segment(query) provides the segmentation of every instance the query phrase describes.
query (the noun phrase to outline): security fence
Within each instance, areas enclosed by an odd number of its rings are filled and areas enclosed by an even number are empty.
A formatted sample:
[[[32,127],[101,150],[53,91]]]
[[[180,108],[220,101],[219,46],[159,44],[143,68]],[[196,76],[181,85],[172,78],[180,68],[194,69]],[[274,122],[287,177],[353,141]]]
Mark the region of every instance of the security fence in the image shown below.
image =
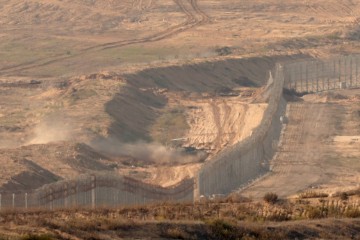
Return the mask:
[[[18,192],[14,193],[10,192],[0,192],[0,209],[23,208],[46,208],[50,209],[74,207],[85,207],[120,206],[139,205],[158,202],[164,202],[168,201],[175,202],[192,202],[194,198],[194,179],[186,179],[176,185],[166,188],[159,186],[149,184],[127,177],[122,176],[100,175],[85,175],[73,180],[69,180],[57,182],[52,184],[46,185],[32,192]]]
[[[344,56],[322,61],[318,60],[310,61],[297,62],[286,64],[284,68],[285,84],[286,88],[295,90],[296,92],[303,93],[312,93],[330,90],[345,88],[360,87],[360,55],[350,55],[348,56]]]
[[[252,180],[263,174],[269,170],[269,162],[272,158],[276,150],[277,143],[280,137],[282,125],[279,118],[284,114],[286,107],[286,103],[282,97],[284,78],[282,65],[277,64],[274,79],[270,78],[268,87],[269,102],[263,118],[259,126],[254,129],[251,136],[238,143],[231,147],[226,149],[210,161],[204,164],[199,173],[197,181],[196,197],[202,196],[209,196],[215,194],[227,194],[247,184]]]

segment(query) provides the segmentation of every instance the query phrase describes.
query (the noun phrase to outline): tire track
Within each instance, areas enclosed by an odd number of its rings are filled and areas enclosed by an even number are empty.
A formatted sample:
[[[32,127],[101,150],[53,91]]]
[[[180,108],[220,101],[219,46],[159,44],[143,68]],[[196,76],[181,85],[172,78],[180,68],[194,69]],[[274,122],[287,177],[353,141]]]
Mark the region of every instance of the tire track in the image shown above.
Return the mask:
[[[201,16],[201,23],[209,23],[211,19],[207,14],[200,9],[197,3],[197,0],[190,0],[191,5],[193,9],[194,9],[197,14]]]
[[[63,54],[52,57],[52,58],[36,60],[25,63],[20,64],[2,68],[0,69],[0,73],[8,73],[25,70],[38,67],[42,67],[48,65],[58,62],[71,59],[75,57],[83,56],[88,53],[100,51],[113,48],[117,48],[141,43],[154,42],[169,38],[173,36],[203,24],[210,22],[210,17],[201,10],[197,4],[197,0],[173,0],[174,2],[186,16],[186,21],[175,26],[169,28],[156,34],[154,34],[144,38],[135,39],[112,42],[96,45],[88,48],[83,49],[79,52],[70,56]],[[190,3],[187,8],[186,3]]]

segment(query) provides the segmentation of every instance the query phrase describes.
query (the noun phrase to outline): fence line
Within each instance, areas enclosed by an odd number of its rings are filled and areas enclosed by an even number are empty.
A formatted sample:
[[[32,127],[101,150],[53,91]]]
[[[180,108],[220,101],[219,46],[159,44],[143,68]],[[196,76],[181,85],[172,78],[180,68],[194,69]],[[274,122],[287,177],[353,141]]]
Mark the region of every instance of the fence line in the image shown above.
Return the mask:
[[[175,202],[192,202],[194,198],[194,179],[186,179],[175,185],[168,187],[164,187],[148,184],[128,177],[111,175],[98,174],[96,175],[83,175],[76,179],[61,181],[51,184],[46,185],[32,192],[22,192],[14,193],[4,192],[0,193],[0,209],[23,208],[37,208],[39,207],[51,209],[74,207],[92,207],[92,208],[104,206],[126,206],[168,201]]]
[[[284,78],[282,65],[277,64],[274,79],[270,78],[270,83],[268,87],[269,95],[269,102],[263,118],[259,126],[254,129],[251,136],[231,147],[226,149],[210,161],[204,164],[199,173],[197,181],[197,191],[195,195],[197,197],[202,195],[207,196],[215,194],[227,194],[237,189],[263,174],[269,170],[269,162],[275,152],[274,146],[276,146],[279,139],[282,126],[279,118],[285,113],[286,103],[282,97]]]
[[[300,93],[311,93],[346,88],[360,87],[360,78],[359,74],[360,55],[350,55],[348,56],[343,56],[323,61],[318,60],[298,62],[286,64],[284,68],[285,82],[285,88],[292,89]]]

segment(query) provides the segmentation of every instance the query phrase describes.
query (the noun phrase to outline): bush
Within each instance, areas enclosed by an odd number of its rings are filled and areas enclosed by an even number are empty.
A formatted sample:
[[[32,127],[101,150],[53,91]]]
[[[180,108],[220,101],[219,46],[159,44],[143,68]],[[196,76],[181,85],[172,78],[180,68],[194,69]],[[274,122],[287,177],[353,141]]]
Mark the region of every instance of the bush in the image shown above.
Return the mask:
[[[310,206],[307,210],[307,215],[309,219],[316,219],[323,218],[323,215],[321,209],[317,207]]]
[[[360,188],[356,188],[358,189],[351,190],[346,192],[347,195],[350,196],[354,196],[355,195],[360,196]],[[359,117],[360,115],[360,110],[359,112]]]
[[[163,236],[164,237],[171,239],[190,239],[190,236],[182,229],[178,227],[175,227],[167,229]]]
[[[287,213],[274,213],[270,215],[266,218],[266,220],[271,221],[276,221],[280,222],[282,221],[286,221],[290,220],[290,219]]]
[[[356,208],[350,208],[346,210],[344,214],[346,216],[344,217],[353,218],[359,218],[360,216],[360,210]]]
[[[274,193],[270,192],[271,193],[266,193],[263,198],[263,199],[265,202],[273,204],[277,202],[278,200],[278,195]]]
[[[236,233],[236,228],[234,228],[231,224],[226,222],[226,221],[219,219],[217,219],[209,224],[211,229],[212,235],[218,239],[235,239]]]
[[[310,191],[306,192],[299,194],[299,198],[303,199],[306,198],[319,198],[328,197],[328,194],[326,193],[317,192],[313,191]]]
[[[339,197],[340,197],[341,200],[348,200],[348,194],[345,192],[341,192]]]
[[[223,56],[230,55],[232,53],[232,49],[229,47],[218,47],[220,48],[216,48],[215,51],[219,56]]]

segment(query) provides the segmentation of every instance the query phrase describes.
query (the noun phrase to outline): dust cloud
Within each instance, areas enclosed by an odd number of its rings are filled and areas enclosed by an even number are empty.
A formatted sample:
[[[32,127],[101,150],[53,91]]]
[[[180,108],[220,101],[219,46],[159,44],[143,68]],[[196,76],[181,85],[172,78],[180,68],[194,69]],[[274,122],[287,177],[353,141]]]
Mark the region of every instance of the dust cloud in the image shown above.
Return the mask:
[[[73,133],[73,126],[69,122],[64,116],[57,114],[49,116],[44,119],[38,124],[36,126],[33,131],[33,135],[30,139],[25,145],[38,144],[46,144],[52,142],[64,141],[71,140]]]
[[[103,139],[92,142],[91,146],[98,151],[115,157],[118,156],[130,156],[134,158],[142,161],[146,161],[150,163],[161,164],[182,164],[198,162],[205,158],[206,154],[202,152],[192,153],[187,153],[184,149],[180,148],[174,148],[165,146],[158,143],[139,142],[133,143],[123,143],[116,139]]]

